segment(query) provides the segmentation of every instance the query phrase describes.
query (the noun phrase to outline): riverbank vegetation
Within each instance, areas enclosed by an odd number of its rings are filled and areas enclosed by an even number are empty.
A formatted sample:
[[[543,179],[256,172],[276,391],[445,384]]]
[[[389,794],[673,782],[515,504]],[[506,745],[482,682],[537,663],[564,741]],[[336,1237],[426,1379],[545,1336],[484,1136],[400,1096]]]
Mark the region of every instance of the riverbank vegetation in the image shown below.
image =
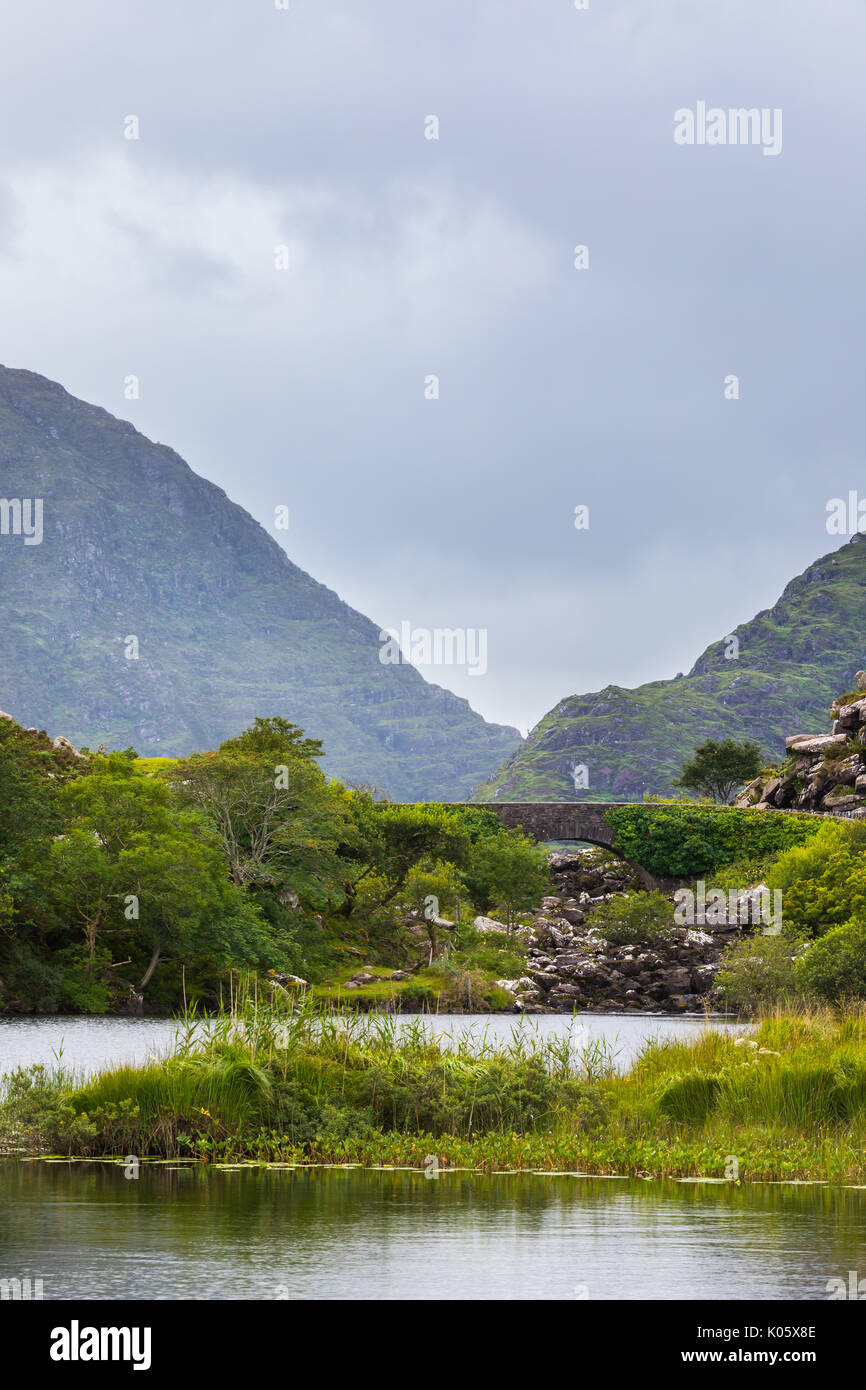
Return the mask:
[[[661,878],[686,878],[719,872],[728,866],[744,862],[767,863],[790,847],[805,843],[817,834],[822,823],[817,816],[792,811],[782,814],[706,803],[656,801],[652,803],[610,807],[603,815],[615,833],[614,846],[617,853]]]
[[[510,931],[520,914],[538,903],[548,881],[545,854],[519,832],[505,830],[491,811],[431,805],[403,806],[376,799],[371,791],[329,781],[319,768],[322,746],[284,719],[257,719],[248,730],[211,751],[181,759],[138,759],[134,751],[91,754],[2,718],[0,722],[0,1010],[12,1012],[170,1012],[192,1001],[215,1007],[232,970],[337,987],[363,964],[415,976],[415,1007],[462,1007],[474,988],[475,1007],[503,1007],[495,982],[520,950]],[[501,910],[506,930],[485,941],[471,927],[475,914]],[[458,931],[442,915],[446,909],[464,919]],[[412,992],[405,979],[392,995]]]
[[[319,1005],[420,1012],[499,1011],[515,1007],[510,987],[528,975],[525,927],[551,887],[546,853],[483,806],[399,805],[328,779],[319,767],[322,746],[283,718],[261,719],[217,749],[177,760],[81,750],[0,717],[0,1012],[171,1013],[191,1005],[217,1009],[237,971],[314,994]],[[712,876],[715,888],[743,888],[760,880],[783,895],[783,934],[738,939],[723,962],[716,999],[735,1012],[752,1012],[769,1003],[866,998],[866,825],[793,813],[674,803],[612,807],[606,812],[619,854],[665,877]],[[595,934],[617,945],[651,946],[669,938],[674,906],[664,894],[634,893],[573,904]]]
[[[475,1032],[436,1039],[422,1021],[334,1012],[323,1017],[311,1005],[242,992],[232,1005],[210,1020],[186,1017],[171,1056],[139,1065],[117,1066],[88,1079],[37,1068],[8,1077],[0,1114],[0,1140],[8,1151],[91,1157],[198,1160],[204,1163],[271,1162],[462,1167],[486,1171],[523,1169],[645,1176],[691,1176],[733,1181],[801,1179],[862,1183],[866,1177],[866,1011],[861,1007],[768,1013],[749,1035],[708,1028],[689,1041],[650,1040],[627,1072],[618,1069],[616,1055],[574,1026],[566,1036],[542,1035],[516,1025],[510,1042],[496,1044]]]

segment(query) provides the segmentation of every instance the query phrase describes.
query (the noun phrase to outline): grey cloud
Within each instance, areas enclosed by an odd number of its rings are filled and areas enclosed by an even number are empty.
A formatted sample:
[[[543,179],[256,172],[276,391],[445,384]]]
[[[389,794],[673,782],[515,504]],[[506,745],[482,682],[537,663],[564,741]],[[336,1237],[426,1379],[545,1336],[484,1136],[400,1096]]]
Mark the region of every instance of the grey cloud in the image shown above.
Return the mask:
[[[293,529],[282,539],[294,559],[380,623],[489,627],[489,674],[479,679],[433,670],[489,716],[526,726],[572,691],[665,676],[688,665],[706,643],[772,601],[788,577],[836,543],[824,531],[824,501],[861,484],[862,152],[866,106],[859,69],[866,13],[846,0],[727,3],[537,5],[466,0],[427,7],[372,0],[362,6],[298,0],[287,15],[243,0],[135,3],[89,0],[56,10],[46,43],[43,17],[18,6],[0,58],[0,147],[16,200],[16,279],[4,287],[5,360],[45,372],[169,443],[268,525],[277,502],[291,505]],[[785,145],[778,160],[751,149],[675,147],[672,113],[696,100],[783,108]],[[281,281],[269,269],[275,239],[297,243],[297,266]],[[131,406],[119,391],[126,370],[141,372],[142,401]],[[139,113],[143,136],[134,149],[122,140],[122,117]],[[124,227],[128,262],[106,255],[112,225]],[[725,402],[721,383],[731,371],[741,378],[741,400]],[[591,506],[590,531],[574,532],[573,506]],[[440,141],[423,140],[423,117],[440,115]],[[572,268],[574,244],[590,246],[590,270]],[[423,379],[440,375],[441,399],[424,401]],[[99,171],[123,160],[123,181]]]

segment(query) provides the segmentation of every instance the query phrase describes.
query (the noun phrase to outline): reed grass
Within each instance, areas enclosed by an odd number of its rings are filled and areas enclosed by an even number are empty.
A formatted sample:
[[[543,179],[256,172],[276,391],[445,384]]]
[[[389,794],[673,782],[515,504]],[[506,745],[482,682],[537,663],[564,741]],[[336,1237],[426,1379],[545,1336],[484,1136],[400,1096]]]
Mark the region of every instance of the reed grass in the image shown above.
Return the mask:
[[[136,1154],[146,1158],[196,1157],[204,1162],[233,1161],[425,1165],[435,1155],[440,1164],[489,1171],[524,1169],[632,1175],[804,1179],[850,1182],[866,1181],[866,1014],[863,1009],[779,1011],[763,1017],[749,1037],[708,1028],[691,1040],[651,1039],[625,1074],[603,1042],[587,1042],[579,1029],[547,1036],[516,1023],[507,1042],[468,1029],[434,1037],[426,1020],[321,1009],[309,1002],[241,986],[218,1015],[200,1016],[192,1009],[179,1021],[174,1049],[161,1061],[115,1067],[85,1080],[56,1070],[35,1088],[21,1073],[10,1079],[0,1113],[0,1140],[13,1131],[39,1149],[81,1156]]]

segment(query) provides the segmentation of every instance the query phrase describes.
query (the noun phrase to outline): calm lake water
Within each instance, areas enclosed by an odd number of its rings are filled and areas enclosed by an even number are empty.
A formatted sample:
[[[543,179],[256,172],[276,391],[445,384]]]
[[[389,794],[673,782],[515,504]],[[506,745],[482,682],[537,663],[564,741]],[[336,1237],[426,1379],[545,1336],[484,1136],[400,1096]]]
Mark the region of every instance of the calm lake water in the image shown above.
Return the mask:
[[[483,1176],[453,1171],[428,1180],[420,1171],[304,1168],[220,1170],[184,1164],[140,1164],[138,1179],[125,1177],[122,1165],[97,1162],[33,1161],[0,1159],[0,1277],[42,1279],[45,1299],[437,1299],[827,1299],[827,1279],[866,1274],[866,1189],[803,1185],[682,1183],[524,1174]],[[172,1020],[54,1018],[0,1020],[0,1071],[38,1061],[87,1071],[169,1050],[175,1034]],[[648,1037],[692,1034],[705,1025],[703,1019],[582,1015],[583,1039],[605,1039],[625,1066]],[[561,1033],[574,1027],[570,1017],[451,1016],[427,1021],[438,1032],[472,1031],[507,1040],[515,1027]]]
[[[142,1164],[138,1180],[126,1180],[121,1167],[100,1163],[0,1162],[0,1240],[3,1277],[42,1278],[44,1299],[501,1299],[568,1300],[705,1299],[826,1300],[828,1279],[866,1271],[866,1190],[785,1185],[725,1186],[521,1175],[483,1177],[458,1172],[427,1180],[421,1172],[327,1169],[222,1171]]]
[[[65,1069],[92,1071],[118,1062],[143,1061],[171,1050],[175,1035],[175,1022],[169,1019],[138,1019],[65,1016],[14,1018],[0,1016],[0,1075],[16,1067],[42,1063],[50,1067],[60,1062]],[[543,1015],[522,1019],[515,1015],[429,1015],[424,1023],[435,1034],[446,1037],[470,1029],[477,1038],[510,1040],[515,1030],[527,1033],[537,1032],[540,1036],[576,1032],[583,1042],[603,1041],[616,1053],[618,1065],[626,1068],[648,1038],[693,1036],[707,1026],[703,1018],[664,1017],[656,1015],[581,1014],[575,1021],[570,1015]],[[723,1028],[737,1027],[723,1020],[713,1020],[709,1026]],[[396,1020],[399,1027],[416,1016],[405,1016]]]

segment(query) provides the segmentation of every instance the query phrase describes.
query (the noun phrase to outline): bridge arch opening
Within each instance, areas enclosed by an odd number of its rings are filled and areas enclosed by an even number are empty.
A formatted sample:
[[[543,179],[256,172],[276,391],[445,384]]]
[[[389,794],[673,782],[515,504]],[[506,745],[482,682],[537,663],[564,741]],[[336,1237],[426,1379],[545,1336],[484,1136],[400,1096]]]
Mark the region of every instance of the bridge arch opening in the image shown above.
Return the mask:
[[[507,802],[488,802],[484,803],[462,803],[466,808],[487,810],[495,813],[506,828],[519,829],[541,844],[585,844],[597,847],[612,855],[631,868],[647,890],[665,891],[669,886],[638,864],[626,858],[614,848],[615,831],[606,821],[605,814],[614,803],[571,802],[565,803]]]
[[[554,841],[538,841],[538,843],[548,845],[554,852],[557,847],[573,845],[577,848],[589,846],[600,849],[626,866],[639,878],[644,888],[648,891],[660,891],[666,888],[664,884],[642,866],[624,856],[609,843],[600,839],[592,839],[585,837],[578,840],[571,837],[561,837]]]

